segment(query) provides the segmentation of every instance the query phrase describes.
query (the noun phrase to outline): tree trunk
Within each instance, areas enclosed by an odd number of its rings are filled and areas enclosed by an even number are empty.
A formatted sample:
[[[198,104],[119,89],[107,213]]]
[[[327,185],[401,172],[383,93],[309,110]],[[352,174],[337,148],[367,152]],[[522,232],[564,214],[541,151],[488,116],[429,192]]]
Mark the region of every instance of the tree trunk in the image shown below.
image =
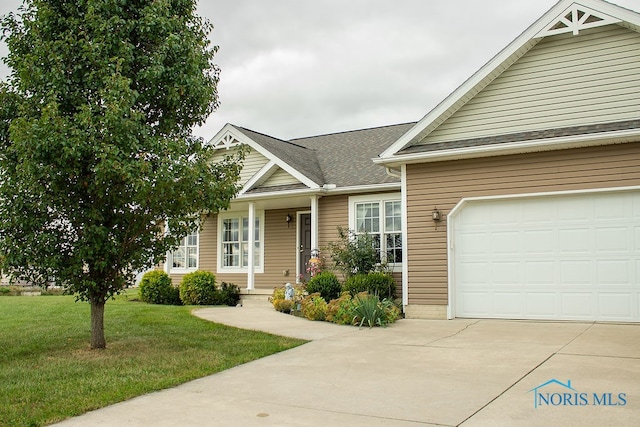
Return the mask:
[[[91,299],[90,303],[91,305],[91,349],[102,349],[106,348],[106,343],[104,333],[104,313],[105,301],[101,298],[96,299]]]

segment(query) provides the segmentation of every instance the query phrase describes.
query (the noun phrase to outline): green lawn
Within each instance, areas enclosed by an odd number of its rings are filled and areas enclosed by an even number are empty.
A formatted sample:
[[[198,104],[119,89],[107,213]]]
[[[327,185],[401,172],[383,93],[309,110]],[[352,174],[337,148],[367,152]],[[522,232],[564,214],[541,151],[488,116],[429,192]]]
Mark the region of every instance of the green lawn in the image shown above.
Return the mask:
[[[105,313],[106,350],[89,350],[90,316],[89,303],[75,302],[71,296],[0,297],[0,426],[32,426],[45,425],[101,407],[153,391],[169,387],[300,345],[304,341],[223,326],[202,320],[189,314],[192,307],[160,306],[131,301],[124,295],[107,303]]]

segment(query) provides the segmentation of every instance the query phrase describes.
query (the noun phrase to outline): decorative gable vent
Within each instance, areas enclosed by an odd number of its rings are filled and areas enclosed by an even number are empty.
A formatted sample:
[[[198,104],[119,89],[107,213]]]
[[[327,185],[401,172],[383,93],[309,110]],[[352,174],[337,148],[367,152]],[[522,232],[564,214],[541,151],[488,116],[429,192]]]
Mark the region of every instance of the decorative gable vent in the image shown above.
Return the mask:
[[[218,140],[213,143],[213,147],[216,149],[224,149],[222,148],[228,149],[237,146],[241,144],[230,132],[226,132],[225,134],[221,136]]]
[[[578,35],[580,30],[618,23],[620,20],[600,12],[596,11],[575,3],[568,8],[561,15],[548,26],[537,34],[536,37],[543,37],[571,32],[575,35]]]

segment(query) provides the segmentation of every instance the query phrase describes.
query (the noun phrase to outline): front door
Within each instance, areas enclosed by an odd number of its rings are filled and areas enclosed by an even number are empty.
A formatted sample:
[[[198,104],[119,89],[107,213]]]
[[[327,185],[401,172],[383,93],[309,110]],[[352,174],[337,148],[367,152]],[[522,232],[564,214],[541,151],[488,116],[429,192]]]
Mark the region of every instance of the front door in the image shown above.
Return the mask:
[[[298,271],[306,282],[309,278],[306,269],[307,264],[311,256],[311,214],[301,214],[299,217],[298,227],[299,245]]]

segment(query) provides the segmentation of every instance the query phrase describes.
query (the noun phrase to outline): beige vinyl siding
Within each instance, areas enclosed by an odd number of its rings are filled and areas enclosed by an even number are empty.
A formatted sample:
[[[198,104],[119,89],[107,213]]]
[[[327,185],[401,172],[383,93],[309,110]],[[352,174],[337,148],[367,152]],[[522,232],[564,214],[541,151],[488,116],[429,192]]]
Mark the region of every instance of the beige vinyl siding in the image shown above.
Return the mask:
[[[260,187],[270,187],[283,185],[296,184],[300,183],[300,181],[291,175],[283,169],[278,168],[265,182],[260,185]]]
[[[447,262],[446,219],[435,228],[429,214],[436,205],[445,216],[462,198],[535,193],[629,186],[640,186],[640,142],[626,144],[495,157],[414,165],[407,165],[408,240],[409,278],[409,304],[424,304],[447,305]]]
[[[243,185],[266,165],[269,161],[268,159],[258,152],[254,150],[250,150],[250,152],[246,155],[240,177],[239,183]],[[229,150],[225,149],[221,149],[216,152],[213,158],[214,161],[222,160],[225,156],[229,155],[231,150],[237,150],[236,148],[232,148]]]
[[[309,209],[304,207],[279,210],[270,210],[265,212],[264,252],[265,256],[264,263],[264,274],[256,274],[255,287],[259,289],[271,289],[278,286],[283,286],[288,282],[296,284],[297,246],[297,225],[295,212]],[[288,226],[285,220],[288,213],[293,219]],[[284,275],[284,271],[288,271],[288,275]]]
[[[609,26],[583,31],[577,36],[566,34],[545,38],[424,139],[421,143],[439,142],[513,133],[524,131],[558,128],[580,125],[628,120],[637,118],[640,113],[640,34],[617,25]]]
[[[318,206],[319,211],[318,234],[318,242],[321,255],[325,260],[329,268],[331,264],[331,258],[328,249],[329,242],[334,242],[338,240],[337,228],[340,226],[347,229],[349,224],[348,217],[348,206],[349,200],[347,195],[340,195],[320,198]]]

